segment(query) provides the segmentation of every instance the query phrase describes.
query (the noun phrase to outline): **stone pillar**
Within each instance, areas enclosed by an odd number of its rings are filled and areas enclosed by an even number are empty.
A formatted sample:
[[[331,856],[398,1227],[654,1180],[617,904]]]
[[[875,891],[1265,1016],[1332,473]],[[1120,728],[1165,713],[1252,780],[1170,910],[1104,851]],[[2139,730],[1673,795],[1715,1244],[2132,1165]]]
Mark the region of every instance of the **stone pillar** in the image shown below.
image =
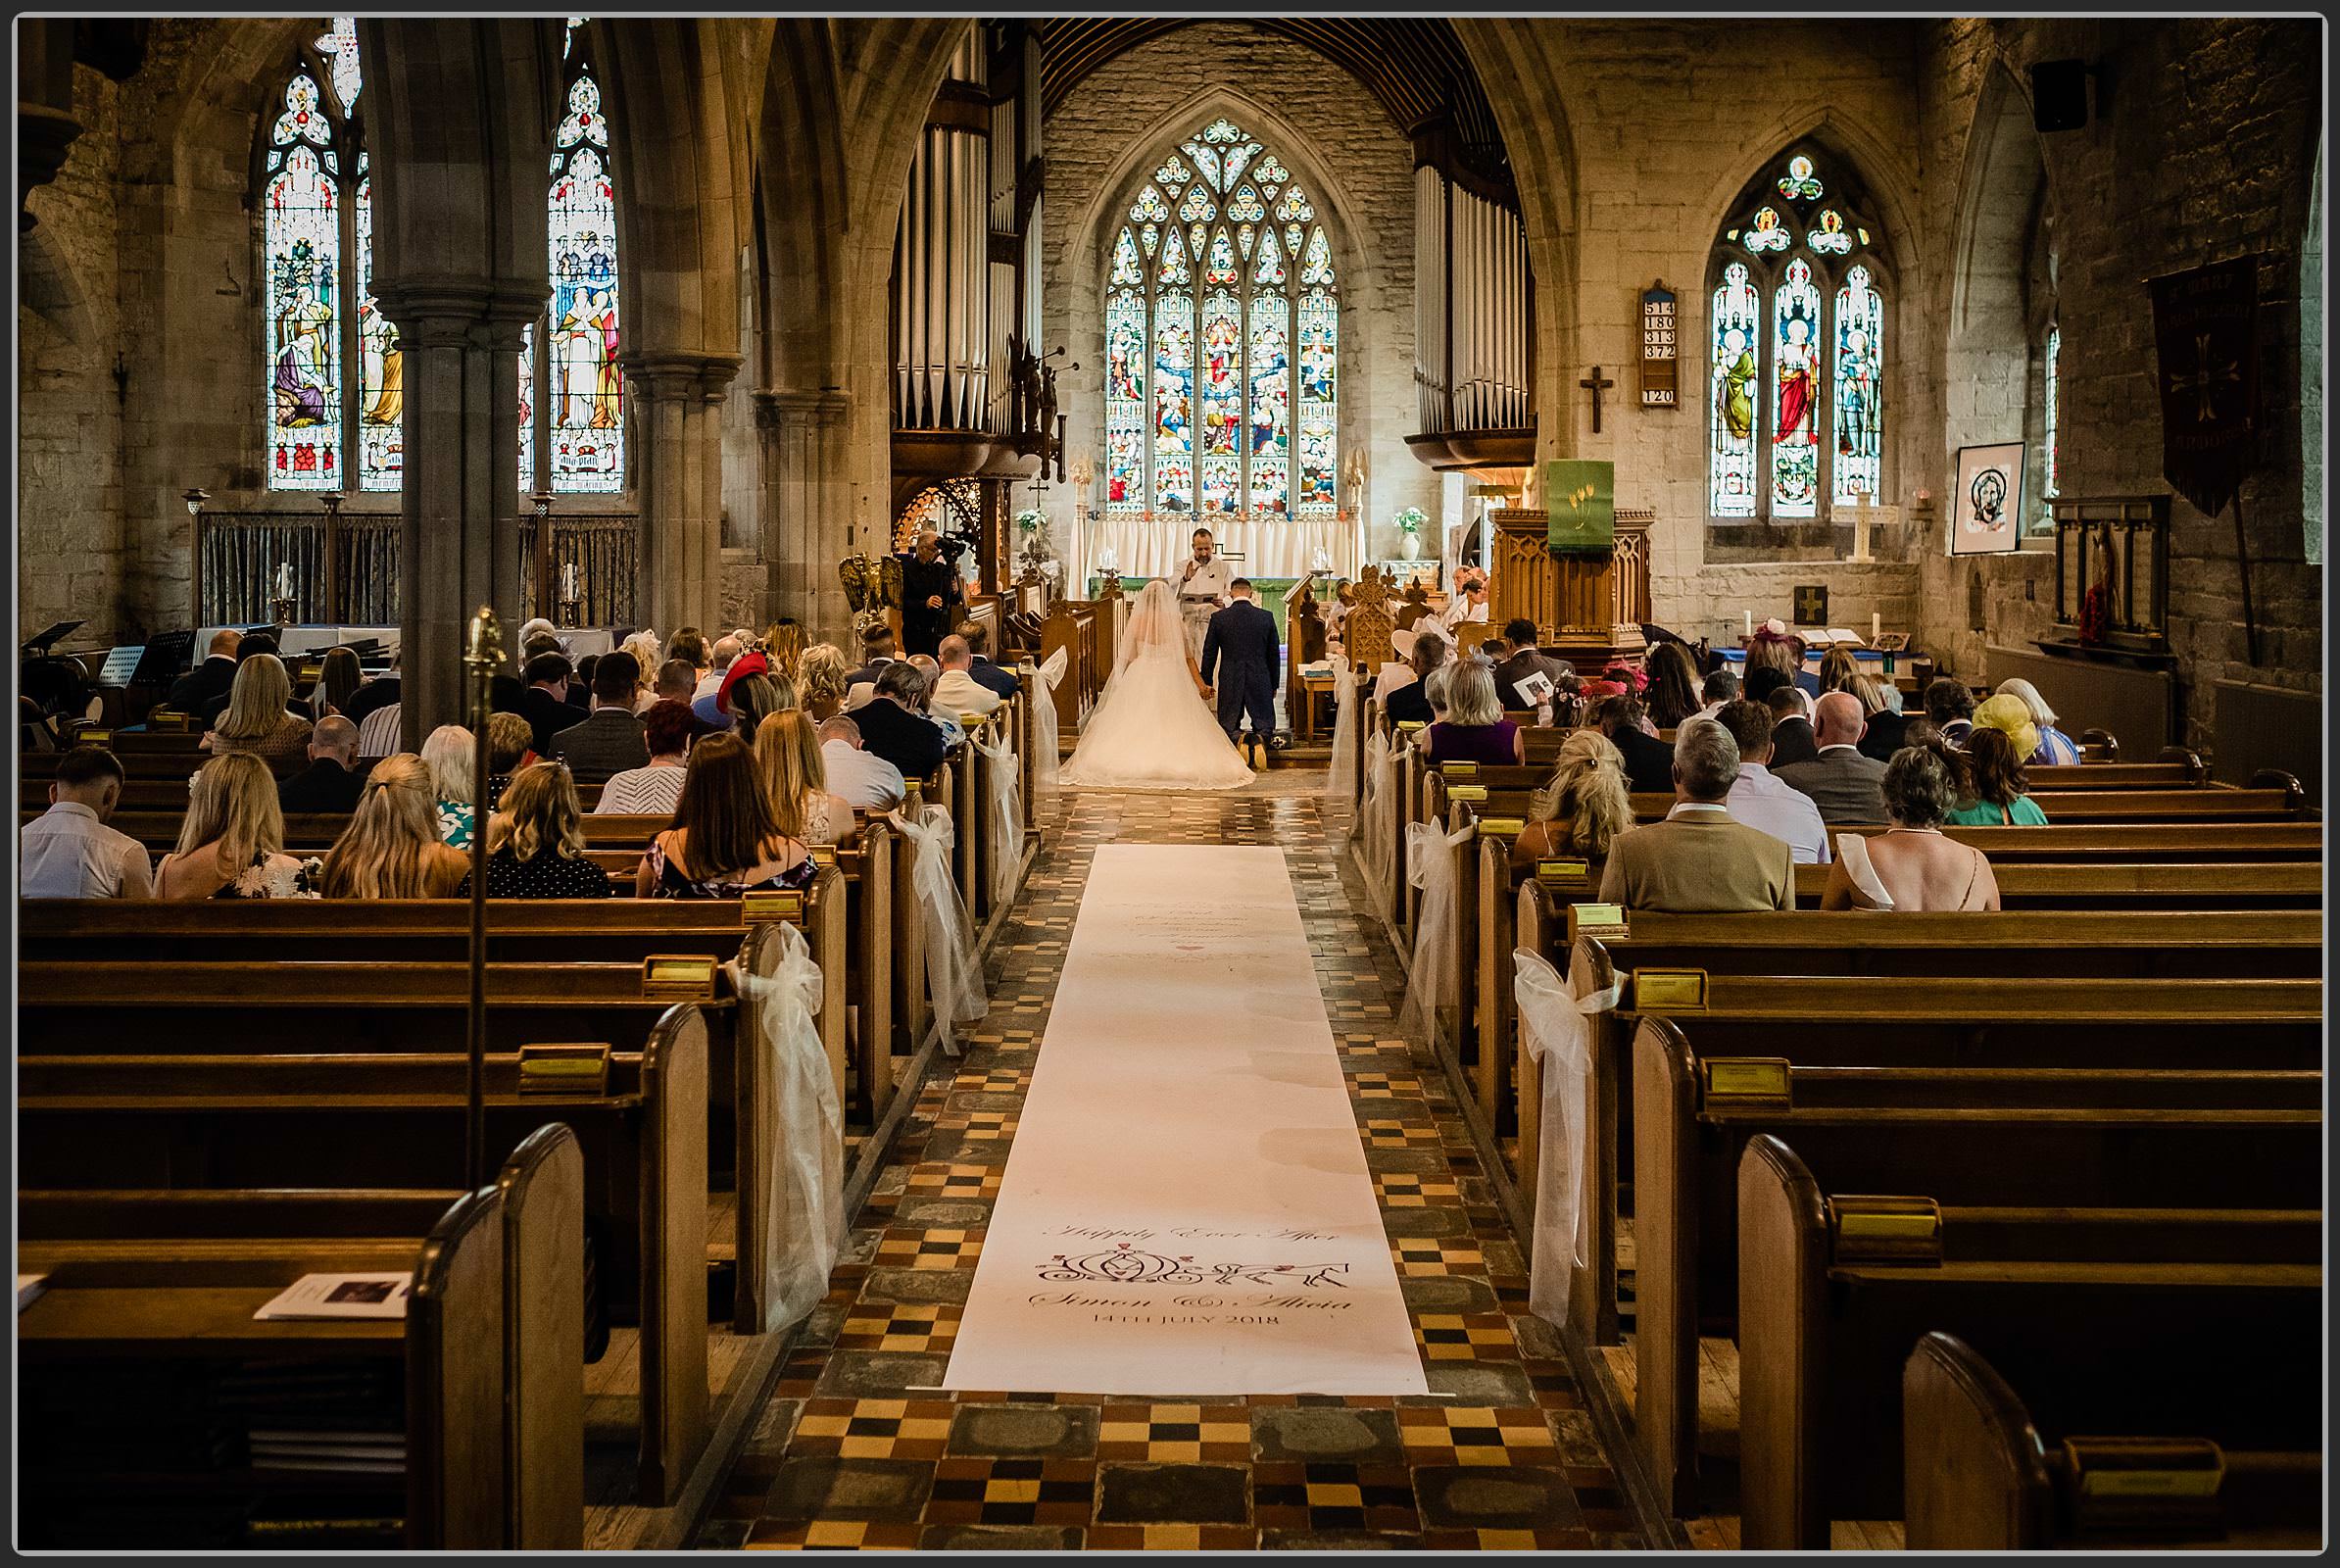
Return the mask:
[[[642,513],[642,545],[637,602],[643,621],[664,637],[683,624],[709,625],[720,611],[721,399],[741,361],[737,354],[651,353],[633,357],[626,365],[627,385],[641,426],[638,491]]]
[[[384,288],[378,297],[385,314],[399,328],[407,424],[402,495],[401,608],[402,743],[412,750],[437,725],[463,721],[465,708],[462,660],[469,617],[483,605],[491,606],[503,624],[508,656],[514,651],[522,596],[516,523],[518,413],[513,368],[523,325],[544,307],[539,290],[507,282],[437,280]]]
[[[807,640],[844,643],[852,618],[834,568],[848,552],[853,512],[848,461],[852,397],[841,390],[758,390],[755,395],[759,442],[759,541],[766,571],[765,618],[793,614],[804,623]]]

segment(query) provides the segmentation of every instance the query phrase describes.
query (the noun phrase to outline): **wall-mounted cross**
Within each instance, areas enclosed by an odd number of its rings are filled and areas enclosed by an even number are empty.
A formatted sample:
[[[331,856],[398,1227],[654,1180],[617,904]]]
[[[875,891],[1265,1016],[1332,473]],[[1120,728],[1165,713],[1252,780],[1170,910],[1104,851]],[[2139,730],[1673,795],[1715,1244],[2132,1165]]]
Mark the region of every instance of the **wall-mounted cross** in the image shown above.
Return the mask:
[[[1580,380],[1580,386],[1591,391],[1592,409],[1592,432],[1598,434],[1601,430],[1601,392],[1616,385],[1615,380],[1603,378],[1600,366],[1596,365],[1591,368],[1590,377]]]

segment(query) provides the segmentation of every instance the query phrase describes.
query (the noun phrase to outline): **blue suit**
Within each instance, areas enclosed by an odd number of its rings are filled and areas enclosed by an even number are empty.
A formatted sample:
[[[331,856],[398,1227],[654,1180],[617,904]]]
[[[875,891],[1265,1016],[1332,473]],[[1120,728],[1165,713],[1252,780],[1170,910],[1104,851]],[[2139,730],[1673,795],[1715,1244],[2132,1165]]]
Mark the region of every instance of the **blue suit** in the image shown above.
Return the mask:
[[[1223,729],[1233,738],[1241,722],[1263,741],[1275,733],[1274,700],[1279,684],[1280,644],[1275,617],[1257,605],[1240,598],[1212,615],[1207,625],[1199,668],[1204,682],[1216,689],[1217,715]]]

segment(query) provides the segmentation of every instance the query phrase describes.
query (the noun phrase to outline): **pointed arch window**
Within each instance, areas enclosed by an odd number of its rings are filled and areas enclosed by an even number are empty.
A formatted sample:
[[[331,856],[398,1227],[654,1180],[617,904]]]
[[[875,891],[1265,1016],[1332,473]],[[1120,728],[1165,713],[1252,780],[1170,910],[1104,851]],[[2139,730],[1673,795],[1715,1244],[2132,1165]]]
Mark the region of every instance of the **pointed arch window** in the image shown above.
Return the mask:
[[[1708,318],[1709,514],[1716,523],[1813,521],[1884,494],[1884,395],[1889,281],[1877,244],[1880,232],[1851,176],[1816,148],[1799,148],[1782,157],[1751,182],[1714,246]]]
[[[400,359],[396,329],[384,318],[371,293],[372,183],[358,112],[363,80],[354,18],[336,17],[301,50],[263,117],[258,161],[266,330],[263,397],[266,486],[277,491],[396,492],[402,484],[402,424]]]
[[[1175,512],[1328,516],[1335,512],[1338,474],[1339,280],[1331,241],[1308,195],[1273,152],[1232,122],[1221,118],[1177,145],[1133,198],[1108,250],[1105,286],[1105,492],[1108,513]]]
[[[564,35],[566,81],[563,114],[556,128],[547,202],[551,299],[547,314],[524,334],[520,360],[520,487],[527,493],[542,473],[554,494],[618,494],[627,487],[625,400],[619,364],[620,313],[614,187],[610,172],[609,123],[580,18],[568,18]]]

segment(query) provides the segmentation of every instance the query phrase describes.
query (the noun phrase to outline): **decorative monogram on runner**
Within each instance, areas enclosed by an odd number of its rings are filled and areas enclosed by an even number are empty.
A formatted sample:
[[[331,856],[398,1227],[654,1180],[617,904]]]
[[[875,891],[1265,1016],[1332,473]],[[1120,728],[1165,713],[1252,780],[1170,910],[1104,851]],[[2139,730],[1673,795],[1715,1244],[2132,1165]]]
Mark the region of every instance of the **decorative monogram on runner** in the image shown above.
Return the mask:
[[[1199,1284],[1207,1280],[1222,1287],[1243,1282],[1258,1285],[1346,1289],[1345,1281],[1333,1277],[1348,1273],[1347,1262],[1310,1265],[1279,1264],[1196,1263],[1192,1255],[1173,1256],[1135,1249],[1123,1242],[1110,1250],[1078,1255],[1055,1254],[1051,1262],[1037,1266],[1038,1277],[1050,1281],[1085,1281],[1121,1284]]]

